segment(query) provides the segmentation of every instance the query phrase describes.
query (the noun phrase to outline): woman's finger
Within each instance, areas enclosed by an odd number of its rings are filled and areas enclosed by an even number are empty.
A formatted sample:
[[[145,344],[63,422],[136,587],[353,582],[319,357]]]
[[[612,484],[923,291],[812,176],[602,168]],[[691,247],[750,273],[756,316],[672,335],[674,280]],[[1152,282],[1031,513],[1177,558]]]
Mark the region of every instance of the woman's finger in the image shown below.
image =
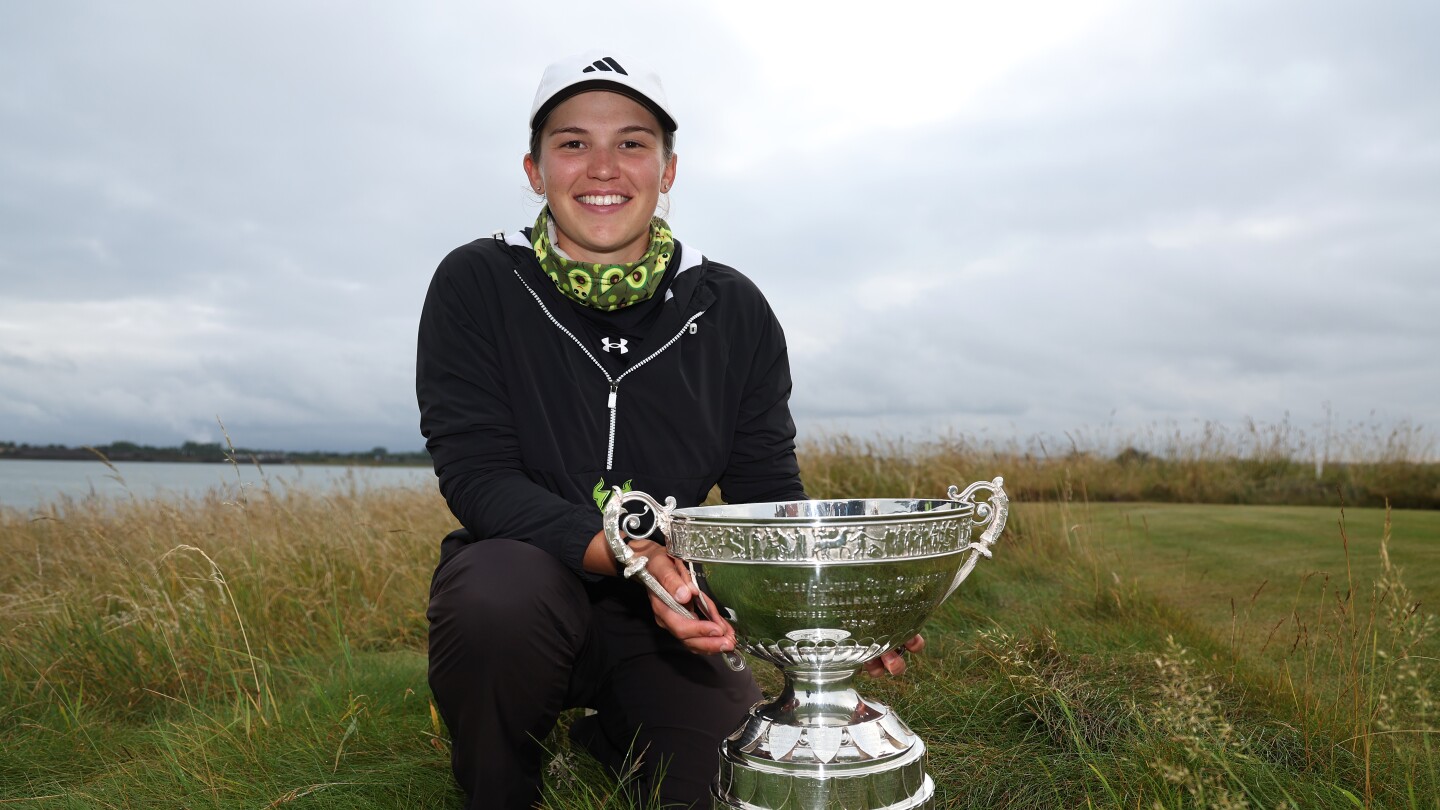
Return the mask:
[[[650,599],[657,623],[668,632],[682,642],[690,651],[702,654],[711,654],[730,651],[735,648],[733,633],[719,623],[682,616],[651,593]]]
[[[895,676],[902,675],[907,669],[907,662],[902,652],[895,650],[885,652],[880,657],[864,662],[865,671],[874,678],[886,674]],[[923,639],[921,644],[923,648]]]
[[[882,656],[882,661],[886,670],[889,674],[897,676],[902,674],[906,671],[907,665],[906,660],[902,654],[893,650],[886,653]]]
[[[647,558],[646,569],[675,600],[682,604],[689,603],[691,596],[686,575],[678,562],[668,554],[665,547],[647,540],[637,540],[630,543],[632,551]]]

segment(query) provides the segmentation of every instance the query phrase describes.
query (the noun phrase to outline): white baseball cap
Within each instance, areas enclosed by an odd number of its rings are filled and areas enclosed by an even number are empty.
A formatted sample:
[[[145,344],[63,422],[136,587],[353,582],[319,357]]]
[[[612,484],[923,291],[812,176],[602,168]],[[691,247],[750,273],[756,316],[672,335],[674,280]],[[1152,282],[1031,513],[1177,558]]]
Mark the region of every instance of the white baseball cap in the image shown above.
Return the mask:
[[[583,91],[597,89],[622,93],[643,104],[654,113],[663,128],[673,132],[679,128],[672,114],[659,76],[641,63],[610,50],[595,50],[565,58],[550,65],[545,71],[531,108],[530,127],[535,129],[555,107],[569,97]]]

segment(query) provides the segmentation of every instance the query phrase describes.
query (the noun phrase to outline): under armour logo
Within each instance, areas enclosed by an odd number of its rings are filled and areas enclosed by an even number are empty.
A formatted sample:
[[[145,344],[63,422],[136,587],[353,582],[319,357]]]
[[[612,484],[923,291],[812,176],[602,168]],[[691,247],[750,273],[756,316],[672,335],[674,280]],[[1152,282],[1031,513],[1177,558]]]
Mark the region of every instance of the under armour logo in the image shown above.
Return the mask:
[[[614,343],[607,337],[602,339],[602,349],[608,353],[612,348],[617,349],[622,355],[628,353],[628,339],[621,339]]]
[[[613,57],[606,57],[601,60],[597,60],[590,66],[585,67],[582,72],[589,73],[599,71],[612,72],[617,72],[623,75],[628,75],[628,73]]]

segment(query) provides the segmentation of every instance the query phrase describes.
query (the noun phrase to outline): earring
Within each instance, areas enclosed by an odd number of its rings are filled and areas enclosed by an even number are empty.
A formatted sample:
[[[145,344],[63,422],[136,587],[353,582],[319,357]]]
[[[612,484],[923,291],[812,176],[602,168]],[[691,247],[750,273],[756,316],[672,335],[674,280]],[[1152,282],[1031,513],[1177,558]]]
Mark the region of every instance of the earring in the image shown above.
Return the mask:
[[[543,188],[540,186],[536,186],[535,189],[535,193],[543,195],[544,193]]]

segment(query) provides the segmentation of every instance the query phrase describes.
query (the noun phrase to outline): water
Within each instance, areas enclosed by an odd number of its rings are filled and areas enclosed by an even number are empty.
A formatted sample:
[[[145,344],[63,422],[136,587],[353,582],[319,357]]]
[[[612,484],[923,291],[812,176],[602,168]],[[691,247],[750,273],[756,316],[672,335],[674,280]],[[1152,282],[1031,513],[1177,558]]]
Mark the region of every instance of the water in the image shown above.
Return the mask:
[[[199,497],[212,490],[232,499],[241,491],[259,491],[267,480],[275,490],[297,487],[322,491],[354,483],[361,488],[395,486],[435,488],[435,477],[432,469],[416,467],[370,467],[278,465],[264,468],[263,474],[251,464],[234,465],[209,463],[116,462],[114,471],[98,461],[22,460],[0,459],[0,506],[28,511],[63,498],[82,499],[95,495],[107,498],[157,498]]]

